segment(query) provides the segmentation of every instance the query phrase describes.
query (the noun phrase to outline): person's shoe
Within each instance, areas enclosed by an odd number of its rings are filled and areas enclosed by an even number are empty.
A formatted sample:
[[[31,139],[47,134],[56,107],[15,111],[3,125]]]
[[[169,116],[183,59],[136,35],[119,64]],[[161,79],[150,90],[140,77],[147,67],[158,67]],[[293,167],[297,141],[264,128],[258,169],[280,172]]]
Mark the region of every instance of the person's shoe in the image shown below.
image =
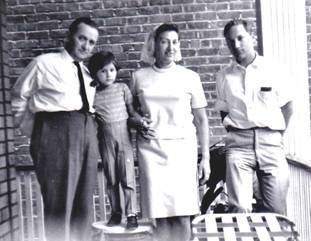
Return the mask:
[[[132,216],[128,216],[127,219],[126,229],[131,230],[136,229],[138,227],[137,216],[135,215],[130,215]]]
[[[113,213],[110,218],[107,224],[107,226],[114,226],[120,224],[122,219],[122,215],[119,213]]]

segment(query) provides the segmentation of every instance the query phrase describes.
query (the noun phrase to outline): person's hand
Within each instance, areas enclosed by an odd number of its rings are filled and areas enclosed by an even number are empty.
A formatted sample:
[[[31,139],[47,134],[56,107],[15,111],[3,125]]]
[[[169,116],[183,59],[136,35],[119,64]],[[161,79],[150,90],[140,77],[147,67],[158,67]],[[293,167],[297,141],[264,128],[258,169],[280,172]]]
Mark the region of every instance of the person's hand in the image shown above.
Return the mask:
[[[141,118],[140,123],[140,128],[138,130],[142,137],[144,137],[146,139],[151,139],[155,137],[155,130],[152,128],[150,126],[152,122],[148,115],[145,115],[145,116]]]
[[[204,185],[209,178],[210,174],[210,168],[209,155],[204,157],[203,157],[199,164],[198,169],[199,184],[200,186]]]

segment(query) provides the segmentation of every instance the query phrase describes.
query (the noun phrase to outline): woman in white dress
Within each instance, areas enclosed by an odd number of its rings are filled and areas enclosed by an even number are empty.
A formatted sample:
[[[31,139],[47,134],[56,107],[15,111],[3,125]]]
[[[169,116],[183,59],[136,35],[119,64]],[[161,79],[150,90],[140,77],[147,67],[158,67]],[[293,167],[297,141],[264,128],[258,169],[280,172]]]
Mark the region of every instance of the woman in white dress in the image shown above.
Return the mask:
[[[137,101],[137,109],[146,119],[141,123],[142,127],[137,138],[137,152],[140,170],[141,200],[143,217],[155,219],[155,234],[158,241],[186,241],[190,240],[191,232],[190,217],[199,213],[198,182],[198,175],[201,183],[207,180],[210,172],[209,163],[209,139],[208,120],[205,108],[207,104],[199,75],[191,70],[176,64],[175,61],[181,60],[179,34],[177,26],[173,24],[163,24],[150,34],[143,49],[142,59],[146,62],[152,63],[150,67],[142,68],[134,72],[131,87],[133,94]],[[197,160],[198,154],[197,139],[199,143],[203,159],[198,166]]]

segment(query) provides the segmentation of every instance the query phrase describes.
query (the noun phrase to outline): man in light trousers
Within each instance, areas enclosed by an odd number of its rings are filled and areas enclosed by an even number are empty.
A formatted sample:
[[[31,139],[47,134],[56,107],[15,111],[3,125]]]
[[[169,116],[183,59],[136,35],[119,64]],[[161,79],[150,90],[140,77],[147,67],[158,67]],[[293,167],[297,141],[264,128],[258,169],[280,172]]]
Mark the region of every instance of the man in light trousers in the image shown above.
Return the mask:
[[[258,55],[254,48],[254,42],[250,32],[248,23],[240,19],[229,21],[224,28],[224,35],[228,46],[234,58],[233,62],[228,66],[220,71],[216,76],[217,96],[216,109],[220,111],[223,123],[228,132],[226,137],[227,159],[226,181],[229,200],[229,211],[234,212],[251,212],[252,208],[254,175],[257,175],[260,195],[262,199],[262,205],[258,211],[265,212],[274,212],[284,214],[286,207],[286,199],[288,188],[289,171],[283,147],[283,136],[292,115],[292,94],[287,78],[280,69],[278,63]]]

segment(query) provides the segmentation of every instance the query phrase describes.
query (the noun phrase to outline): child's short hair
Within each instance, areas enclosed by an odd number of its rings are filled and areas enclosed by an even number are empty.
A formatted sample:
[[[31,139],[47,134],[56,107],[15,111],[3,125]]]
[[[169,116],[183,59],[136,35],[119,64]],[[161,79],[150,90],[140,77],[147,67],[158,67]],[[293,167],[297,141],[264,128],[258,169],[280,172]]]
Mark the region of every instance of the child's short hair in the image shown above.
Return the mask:
[[[120,68],[117,62],[116,61],[115,57],[111,52],[107,51],[101,51],[92,55],[92,56],[89,61],[88,66],[91,76],[96,82],[96,75],[98,71],[99,70],[108,64],[113,63],[117,71],[120,69]]]

